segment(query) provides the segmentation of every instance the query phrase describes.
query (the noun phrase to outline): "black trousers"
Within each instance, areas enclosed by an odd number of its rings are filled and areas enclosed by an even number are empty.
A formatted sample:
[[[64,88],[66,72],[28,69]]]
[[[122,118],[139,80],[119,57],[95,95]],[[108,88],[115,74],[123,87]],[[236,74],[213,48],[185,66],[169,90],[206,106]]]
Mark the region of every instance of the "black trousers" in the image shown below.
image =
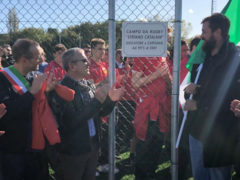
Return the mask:
[[[0,180],[3,180],[2,171],[2,160],[3,162],[2,156],[2,152],[0,150]]]
[[[63,180],[63,166],[62,168],[60,153],[57,151],[56,146],[52,146],[48,144],[47,144],[44,153],[45,151],[45,154],[47,158],[47,165],[50,164],[51,168],[54,170],[55,174],[53,175],[55,179],[56,180]]]
[[[91,142],[91,146],[92,150],[93,151],[77,155],[60,154],[62,166],[63,168],[63,174],[64,180],[95,180],[96,167],[97,163],[98,155],[98,150],[99,150],[97,142],[96,143],[93,139]]]
[[[0,165],[2,173],[2,176],[3,180],[23,180],[21,179],[28,180],[40,180],[39,177],[41,173],[41,168],[39,164],[39,159],[40,161],[41,156],[39,152],[35,152],[15,153],[10,153],[2,151],[1,152],[1,157],[0,161],[1,165]]]
[[[178,179],[180,180],[184,180],[190,178],[188,177],[192,177],[191,162],[190,158],[189,145],[189,134],[190,128],[188,123],[185,124],[185,125],[181,139],[178,150]],[[179,120],[180,118],[179,125],[179,129],[182,122],[183,116],[183,112],[181,108],[179,111]]]
[[[154,121],[149,120],[147,134],[145,141],[142,141],[138,139],[137,138],[136,151],[135,173],[135,179],[138,180],[148,180],[149,178],[153,178],[156,176],[155,171],[157,168],[157,166],[160,162],[160,157],[162,149],[162,146],[164,142],[164,137],[163,133],[160,132],[159,129],[157,122],[152,122]]]
[[[136,103],[133,101],[120,101],[118,102],[117,115],[116,136],[116,148],[118,153],[122,153],[128,151],[129,149],[130,141],[133,137],[134,135],[134,131],[133,122],[135,114],[136,107]]]
[[[101,132],[102,136],[100,144],[100,148],[98,161],[100,165],[107,164],[108,162],[108,158],[109,160],[108,155],[109,150],[108,141],[108,131],[109,125],[107,121],[106,123],[102,124],[101,127]]]

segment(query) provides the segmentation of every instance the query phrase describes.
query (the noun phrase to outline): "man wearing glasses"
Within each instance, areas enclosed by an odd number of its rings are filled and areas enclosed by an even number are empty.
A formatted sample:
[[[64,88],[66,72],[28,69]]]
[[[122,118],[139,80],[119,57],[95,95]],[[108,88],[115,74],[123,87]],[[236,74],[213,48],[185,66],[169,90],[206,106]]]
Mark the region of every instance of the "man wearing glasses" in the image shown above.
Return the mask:
[[[97,161],[100,138],[100,127],[101,123],[100,117],[104,116],[110,113],[114,107],[115,101],[119,100],[123,92],[123,88],[108,90],[108,84],[104,84],[100,87],[96,89],[93,83],[85,79],[89,74],[89,68],[90,64],[85,54],[83,49],[77,48],[72,48],[63,53],[62,60],[63,67],[66,72],[66,75],[60,83],[74,90],[75,92],[74,100],[72,102],[68,103],[61,99],[56,94],[52,94],[51,100],[55,105],[52,104],[53,111],[59,124],[59,129],[62,141],[58,149],[61,157],[61,161],[63,168],[64,180],[91,180],[95,179]]]

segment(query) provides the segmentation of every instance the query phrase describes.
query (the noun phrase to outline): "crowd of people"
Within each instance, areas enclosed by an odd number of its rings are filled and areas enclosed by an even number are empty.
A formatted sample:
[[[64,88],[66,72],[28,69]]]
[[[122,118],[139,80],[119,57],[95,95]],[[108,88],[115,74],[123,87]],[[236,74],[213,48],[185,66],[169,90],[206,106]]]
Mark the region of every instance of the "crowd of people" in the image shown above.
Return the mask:
[[[113,87],[109,87],[108,72],[109,65],[108,48],[105,41],[100,38],[93,38],[90,43],[82,48],[75,47],[67,49],[64,44],[57,44],[54,49],[52,61],[47,62],[44,51],[38,42],[28,39],[19,39],[12,45],[3,45],[0,50],[0,180],[46,180],[50,178],[49,171],[49,165],[55,171],[55,180],[95,180],[98,171],[108,171],[108,116],[116,105],[116,140],[118,145],[116,151],[121,151],[121,144],[118,134],[126,142],[130,152],[131,164],[134,168],[135,180],[141,180],[156,179],[156,169],[160,161],[161,151],[169,138],[171,114],[171,100],[173,53],[170,49],[167,57],[122,57],[122,49],[116,49],[115,71],[116,81]],[[187,73],[191,72],[191,81],[184,90],[187,101],[183,110],[189,111],[183,137],[179,149],[179,179],[185,179],[191,172],[195,180],[230,180],[232,175],[233,167],[239,165],[240,125],[240,104],[239,83],[240,73],[238,53],[238,48],[228,40],[230,23],[226,16],[216,13],[202,20],[202,35],[194,38],[190,44],[190,50],[186,41],[181,40],[180,77],[180,84],[184,79]],[[205,54],[202,64],[195,63],[190,70],[186,69],[187,63],[201,39],[204,40],[202,48]],[[195,80],[197,72],[201,71],[196,85]],[[188,99],[190,94],[194,95],[192,99]],[[180,109],[180,119],[183,111]],[[189,165],[192,171],[187,171]],[[118,173],[117,167],[113,172]],[[167,33],[171,33],[171,27]]]

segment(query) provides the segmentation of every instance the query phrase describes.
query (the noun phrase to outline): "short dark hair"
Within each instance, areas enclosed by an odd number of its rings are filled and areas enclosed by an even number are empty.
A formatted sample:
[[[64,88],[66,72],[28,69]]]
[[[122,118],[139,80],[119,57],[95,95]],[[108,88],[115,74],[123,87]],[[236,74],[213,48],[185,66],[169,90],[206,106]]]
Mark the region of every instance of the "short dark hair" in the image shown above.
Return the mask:
[[[122,52],[122,49],[117,49],[116,51],[116,55],[119,54],[123,53]]]
[[[224,15],[220,13],[214,13],[214,14],[203,19],[202,24],[206,22],[209,22],[209,26],[212,32],[215,32],[219,27],[221,30],[221,34],[223,38],[227,39],[229,36],[228,34],[230,26],[230,22],[228,18]]]
[[[56,53],[58,51],[66,51],[67,49],[65,45],[63,44],[56,44],[54,49],[54,53]]]
[[[187,45],[187,42],[185,40],[181,40],[181,46],[186,45]]]
[[[91,49],[93,49],[99,44],[105,44],[105,41],[103,39],[99,38],[95,38],[91,40],[91,45],[90,43]]]
[[[18,39],[14,44],[12,48],[12,52],[14,60],[17,62],[18,62],[20,58],[25,57],[25,58],[30,60],[31,59],[35,57],[36,55],[34,51],[33,52],[33,48],[35,48],[39,46],[40,46],[38,42],[28,39]]]
[[[83,46],[83,48],[87,48],[90,49],[92,47],[88,44],[87,44]]]
[[[200,36],[196,36],[191,40],[190,45],[190,51],[192,51],[193,47],[193,46],[197,46],[201,39],[201,37]]]

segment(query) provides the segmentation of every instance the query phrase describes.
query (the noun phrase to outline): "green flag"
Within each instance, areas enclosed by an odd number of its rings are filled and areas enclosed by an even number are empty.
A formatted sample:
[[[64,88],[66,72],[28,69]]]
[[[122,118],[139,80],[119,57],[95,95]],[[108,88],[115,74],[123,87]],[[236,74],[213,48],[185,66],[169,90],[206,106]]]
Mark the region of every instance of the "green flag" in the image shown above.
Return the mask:
[[[230,27],[229,32],[230,38],[230,42],[232,42],[236,44],[240,41],[240,12],[240,1],[238,0],[229,0],[229,1],[222,11],[223,14],[229,18],[230,22]]]
[[[223,9],[221,13],[222,13],[229,18],[230,22],[230,31],[229,29],[230,42],[232,42],[236,44],[240,41],[240,12],[240,0],[229,0],[229,1],[225,7]],[[190,72],[192,69],[193,64],[200,64],[204,61],[205,57],[205,53],[202,49],[201,46],[202,48],[203,41],[200,41],[200,42],[191,56],[186,66],[187,70],[188,68]]]
[[[202,40],[201,40],[196,48],[189,59],[188,64],[187,62],[186,67],[190,72],[192,69],[193,64],[200,64],[204,61],[205,57],[205,53],[202,49],[202,46],[204,41]]]

